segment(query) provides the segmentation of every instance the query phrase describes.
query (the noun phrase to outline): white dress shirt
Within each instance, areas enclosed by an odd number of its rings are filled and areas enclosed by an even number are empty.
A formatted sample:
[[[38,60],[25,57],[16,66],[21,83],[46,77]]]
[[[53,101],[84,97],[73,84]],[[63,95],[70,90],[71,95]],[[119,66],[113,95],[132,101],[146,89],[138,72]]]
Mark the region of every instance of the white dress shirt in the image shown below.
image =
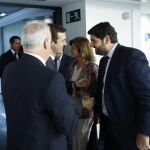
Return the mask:
[[[15,56],[18,61],[19,57],[18,53],[17,53],[12,49],[10,49],[13,55],[15,55]]]
[[[58,72],[61,62],[61,60],[63,55],[61,55],[57,60],[57,70]]]
[[[57,63],[57,70],[58,72],[61,62],[61,61],[63,54],[59,57],[58,56]],[[55,58],[53,55],[50,55],[51,58],[54,62]]]

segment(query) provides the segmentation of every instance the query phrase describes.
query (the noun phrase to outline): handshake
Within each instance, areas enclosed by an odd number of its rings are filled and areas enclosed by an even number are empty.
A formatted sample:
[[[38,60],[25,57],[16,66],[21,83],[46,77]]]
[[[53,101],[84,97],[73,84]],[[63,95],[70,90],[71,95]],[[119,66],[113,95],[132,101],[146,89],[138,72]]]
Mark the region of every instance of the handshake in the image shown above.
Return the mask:
[[[82,104],[84,108],[90,111],[93,109],[94,105],[94,98],[89,96],[84,96],[82,99]],[[89,87],[90,83],[90,80],[86,79],[81,79],[77,81],[76,82],[76,86],[79,87]]]
[[[82,100],[82,104],[84,108],[90,111],[93,109],[94,105],[94,98],[93,97],[85,96],[84,96]]]

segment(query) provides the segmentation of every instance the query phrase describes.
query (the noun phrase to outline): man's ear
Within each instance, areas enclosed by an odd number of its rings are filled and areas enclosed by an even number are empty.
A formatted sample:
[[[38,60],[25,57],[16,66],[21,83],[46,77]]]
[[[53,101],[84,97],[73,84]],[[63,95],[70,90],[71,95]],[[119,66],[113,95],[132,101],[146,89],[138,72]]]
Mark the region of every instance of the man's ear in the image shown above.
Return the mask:
[[[106,35],[103,40],[104,40],[104,44],[107,44],[111,42],[110,37],[109,35]]]
[[[47,39],[45,39],[43,44],[44,48],[44,49],[48,49],[51,44]]]

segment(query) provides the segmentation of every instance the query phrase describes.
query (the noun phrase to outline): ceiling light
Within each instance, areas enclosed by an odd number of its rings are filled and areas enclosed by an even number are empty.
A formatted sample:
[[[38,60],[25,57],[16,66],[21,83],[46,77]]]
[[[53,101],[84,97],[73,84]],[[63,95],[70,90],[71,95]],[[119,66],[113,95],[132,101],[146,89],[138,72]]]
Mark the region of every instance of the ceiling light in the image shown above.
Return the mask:
[[[44,21],[45,23],[49,24],[53,23],[53,20],[50,18],[45,18]]]
[[[0,16],[3,17],[7,15],[6,13],[0,13]]]

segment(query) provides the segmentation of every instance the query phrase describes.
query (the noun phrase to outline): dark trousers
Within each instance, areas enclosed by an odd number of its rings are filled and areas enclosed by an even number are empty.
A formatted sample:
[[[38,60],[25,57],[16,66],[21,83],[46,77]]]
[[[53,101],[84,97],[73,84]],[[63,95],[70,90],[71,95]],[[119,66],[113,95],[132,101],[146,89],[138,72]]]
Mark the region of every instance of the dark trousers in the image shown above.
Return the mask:
[[[116,136],[111,125],[109,118],[104,115],[102,115],[101,118],[101,134],[104,140],[104,150],[122,150],[122,148],[120,147],[120,143],[119,145],[117,138],[116,140]]]

